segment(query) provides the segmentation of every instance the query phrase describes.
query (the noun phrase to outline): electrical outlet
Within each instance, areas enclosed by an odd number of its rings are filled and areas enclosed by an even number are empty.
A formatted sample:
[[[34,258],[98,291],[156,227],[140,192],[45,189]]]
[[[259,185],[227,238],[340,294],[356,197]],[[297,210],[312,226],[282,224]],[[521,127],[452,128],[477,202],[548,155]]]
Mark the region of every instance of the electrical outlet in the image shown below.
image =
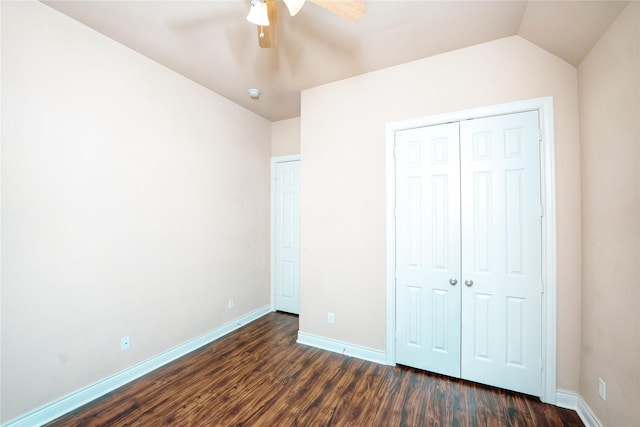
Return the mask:
[[[598,378],[598,388],[599,396],[600,396],[602,400],[606,400],[606,384],[604,380],[602,378]]]
[[[128,336],[121,338],[121,351],[127,350],[130,346],[130,337]]]
[[[228,301],[228,307],[229,309],[233,309],[234,307],[234,299],[232,298],[231,297]]]
[[[328,312],[327,317],[327,321],[329,324],[333,324],[334,322],[334,313],[332,312]]]

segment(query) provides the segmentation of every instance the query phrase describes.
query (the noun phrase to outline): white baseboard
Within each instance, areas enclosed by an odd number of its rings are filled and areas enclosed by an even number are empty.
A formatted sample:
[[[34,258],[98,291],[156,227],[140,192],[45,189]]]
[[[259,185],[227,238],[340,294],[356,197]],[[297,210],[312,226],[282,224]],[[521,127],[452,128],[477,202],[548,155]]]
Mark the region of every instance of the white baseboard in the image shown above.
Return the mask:
[[[578,395],[573,392],[562,390],[557,390],[556,394],[556,398],[555,405],[566,409],[570,409],[575,411],[577,409],[578,401]]]
[[[59,399],[32,411],[3,425],[5,427],[28,427],[39,426],[51,421],[120,387],[146,374],[191,352],[218,339],[227,334],[271,312],[271,306],[267,305],[234,320],[203,335],[120,372],[114,375]]]
[[[575,410],[585,425],[585,427],[602,427],[602,425],[591,409],[582,398],[579,394],[572,392],[562,390],[558,390],[556,394],[556,406],[563,407],[563,408]]]
[[[317,336],[299,331],[297,341],[298,343],[350,356],[381,364],[386,364],[386,352],[359,346],[352,344],[340,341]]]
[[[602,427],[601,423],[587,404],[582,398],[581,396],[578,396],[578,401],[576,410],[581,419],[584,423],[586,427]]]

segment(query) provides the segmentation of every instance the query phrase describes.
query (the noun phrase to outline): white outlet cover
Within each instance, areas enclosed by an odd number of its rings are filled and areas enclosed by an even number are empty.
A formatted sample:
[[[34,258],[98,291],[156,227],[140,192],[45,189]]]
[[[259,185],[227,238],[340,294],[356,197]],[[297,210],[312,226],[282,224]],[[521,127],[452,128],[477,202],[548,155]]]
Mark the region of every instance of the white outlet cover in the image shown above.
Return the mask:
[[[602,400],[606,400],[606,384],[602,378],[598,378],[598,385],[599,385],[598,389],[599,395],[602,399]]]

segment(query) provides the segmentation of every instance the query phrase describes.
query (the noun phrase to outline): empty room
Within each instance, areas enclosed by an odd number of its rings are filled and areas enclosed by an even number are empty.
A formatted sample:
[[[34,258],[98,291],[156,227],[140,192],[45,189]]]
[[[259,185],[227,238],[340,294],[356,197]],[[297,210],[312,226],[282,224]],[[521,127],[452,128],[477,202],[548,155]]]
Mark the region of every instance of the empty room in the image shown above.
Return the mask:
[[[56,425],[300,425],[308,426],[531,425],[640,426],[640,1],[393,1],[389,0],[1,1],[0,6],[1,67],[0,344],[0,426]]]

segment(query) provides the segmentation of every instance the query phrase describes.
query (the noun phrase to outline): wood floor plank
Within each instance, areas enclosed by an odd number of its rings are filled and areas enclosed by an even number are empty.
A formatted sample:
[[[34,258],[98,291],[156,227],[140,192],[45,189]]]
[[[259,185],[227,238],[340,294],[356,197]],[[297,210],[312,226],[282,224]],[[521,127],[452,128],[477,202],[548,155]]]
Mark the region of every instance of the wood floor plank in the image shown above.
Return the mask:
[[[298,317],[281,313],[271,313],[244,327],[48,424],[52,427],[67,426],[270,426],[408,426],[484,427],[497,426],[583,426],[576,412],[541,403],[537,398],[400,366],[390,367],[302,345],[296,343]]]

